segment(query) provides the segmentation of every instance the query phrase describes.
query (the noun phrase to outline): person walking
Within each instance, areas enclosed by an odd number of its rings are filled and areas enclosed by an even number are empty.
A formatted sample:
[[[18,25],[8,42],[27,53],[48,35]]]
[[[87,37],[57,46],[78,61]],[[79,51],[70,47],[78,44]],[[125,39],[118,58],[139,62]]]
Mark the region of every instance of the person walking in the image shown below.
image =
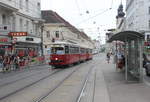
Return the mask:
[[[3,57],[4,56],[0,55],[0,68],[3,69]]]
[[[109,52],[106,54],[107,62],[108,63],[110,63],[110,58],[111,54]]]
[[[14,63],[16,71],[17,70],[19,69],[19,64],[20,60],[19,56],[15,56],[14,59]]]

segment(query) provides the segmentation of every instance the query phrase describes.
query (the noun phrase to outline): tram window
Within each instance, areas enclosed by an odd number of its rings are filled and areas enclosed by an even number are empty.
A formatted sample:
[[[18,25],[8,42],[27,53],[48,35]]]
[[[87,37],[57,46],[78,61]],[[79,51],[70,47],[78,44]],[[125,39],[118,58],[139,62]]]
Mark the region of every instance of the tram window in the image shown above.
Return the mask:
[[[62,47],[52,47],[52,54],[64,54],[64,48]]]
[[[69,46],[65,46],[65,53],[68,54],[69,52]]]
[[[70,53],[74,54],[78,54],[79,52],[79,48],[77,47],[70,47]]]
[[[85,53],[85,49],[83,48],[81,48],[80,52],[83,53]]]
[[[86,49],[86,53],[89,53],[89,49]]]

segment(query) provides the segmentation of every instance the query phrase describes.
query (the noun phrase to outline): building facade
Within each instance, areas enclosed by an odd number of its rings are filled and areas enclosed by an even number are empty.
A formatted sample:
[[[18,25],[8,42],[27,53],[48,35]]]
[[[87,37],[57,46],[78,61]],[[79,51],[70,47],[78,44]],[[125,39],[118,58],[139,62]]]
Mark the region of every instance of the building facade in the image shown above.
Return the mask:
[[[34,56],[39,55],[41,47],[41,27],[42,25],[40,5],[41,5],[41,1],[39,0],[1,0],[0,3],[0,34],[1,32],[0,40],[2,39],[6,39],[7,37],[7,43],[10,45],[11,51],[8,52],[11,53],[17,54],[20,56],[26,56],[29,54],[30,56]],[[5,46],[4,48],[10,48],[6,46]],[[2,41],[5,42],[6,44],[6,41]],[[5,45],[4,43],[3,45]]]
[[[42,19],[46,20],[45,21],[43,31],[43,43],[44,55],[50,55],[51,46],[50,46],[53,42],[60,41],[67,42],[75,44],[79,44],[81,46],[91,47],[92,49],[93,45],[92,42],[88,36],[83,32],[79,30],[72,25],[68,22],[65,20],[55,12],[50,10],[44,10],[46,11],[42,11]]]
[[[150,1],[148,0],[127,0],[126,3],[126,30],[131,30],[140,32],[143,31],[150,31]]]

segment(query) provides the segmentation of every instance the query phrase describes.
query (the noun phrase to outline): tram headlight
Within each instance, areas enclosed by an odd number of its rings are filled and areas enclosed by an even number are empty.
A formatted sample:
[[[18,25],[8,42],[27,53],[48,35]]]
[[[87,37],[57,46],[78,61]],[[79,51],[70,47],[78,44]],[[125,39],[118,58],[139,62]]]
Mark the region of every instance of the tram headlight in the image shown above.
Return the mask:
[[[55,60],[58,60],[58,58],[55,58]]]

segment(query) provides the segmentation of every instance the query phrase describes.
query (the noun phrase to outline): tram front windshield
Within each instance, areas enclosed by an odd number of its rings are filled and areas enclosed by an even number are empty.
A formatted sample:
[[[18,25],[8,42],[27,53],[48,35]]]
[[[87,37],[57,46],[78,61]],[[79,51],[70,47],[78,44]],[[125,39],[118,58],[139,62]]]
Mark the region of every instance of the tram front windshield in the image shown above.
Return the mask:
[[[64,54],[64,48],[62,47],[52,47],[52,54]]]

